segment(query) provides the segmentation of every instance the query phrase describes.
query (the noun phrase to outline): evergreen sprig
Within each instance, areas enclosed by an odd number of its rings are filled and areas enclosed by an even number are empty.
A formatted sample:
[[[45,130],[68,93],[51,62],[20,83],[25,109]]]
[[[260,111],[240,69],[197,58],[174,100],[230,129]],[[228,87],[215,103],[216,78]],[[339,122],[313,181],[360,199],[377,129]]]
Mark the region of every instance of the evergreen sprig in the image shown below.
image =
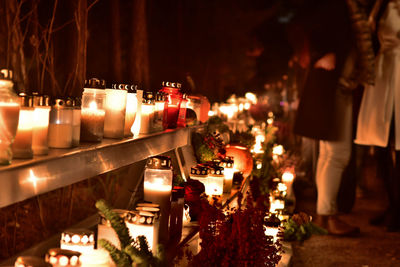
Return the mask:
[[[165,266],[165,259],[162,246],[158,245],[156,256],[150,251],[147,240],[145,236],[139,236],[135,239],[132,239],[129,234],[129,231],[123,219],[107,204],[105,200],[101,199],[96,202],[96,207],[104,216],[110,222],[111,226],[115,231],[120,241],[121,249],[119,249],[107,240],[103,239],[99,240],[99,245],[108,251],[112,259],[117,267],[137,266],[144,267],[158,267]]]

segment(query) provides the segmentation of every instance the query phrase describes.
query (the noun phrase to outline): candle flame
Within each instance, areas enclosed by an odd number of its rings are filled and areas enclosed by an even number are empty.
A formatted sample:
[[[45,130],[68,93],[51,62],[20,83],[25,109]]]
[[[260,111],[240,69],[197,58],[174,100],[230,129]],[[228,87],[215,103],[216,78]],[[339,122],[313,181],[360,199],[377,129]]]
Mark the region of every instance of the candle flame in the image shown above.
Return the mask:
[[[89,109],[92,109],[97,110],[97,103],[95,101],[91,101],[93,102],[90,102],[89,107]]]

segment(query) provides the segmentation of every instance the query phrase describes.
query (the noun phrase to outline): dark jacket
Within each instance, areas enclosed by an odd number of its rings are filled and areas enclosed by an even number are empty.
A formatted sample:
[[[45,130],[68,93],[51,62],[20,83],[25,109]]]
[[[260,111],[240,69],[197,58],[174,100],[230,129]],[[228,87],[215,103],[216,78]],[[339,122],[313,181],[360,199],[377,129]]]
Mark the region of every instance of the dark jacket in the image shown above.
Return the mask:
[[[310,70],[302,92],[294,127],[294,132],[299,135],[316,139],[329,140],[334,140],[337,138],[338,128],[337,122],[341,120],[336,119],[335,103],[338,81],[341,74],[344,62],[353,44],[351,24],[345,0],[322,0],[316,2],[310,14],[303,21],[309,42],[311,63],[310,61]],[[313,68],[315,62],[327,53],[334,53],[336,56],[336,66],[334,70],[330,71]]]

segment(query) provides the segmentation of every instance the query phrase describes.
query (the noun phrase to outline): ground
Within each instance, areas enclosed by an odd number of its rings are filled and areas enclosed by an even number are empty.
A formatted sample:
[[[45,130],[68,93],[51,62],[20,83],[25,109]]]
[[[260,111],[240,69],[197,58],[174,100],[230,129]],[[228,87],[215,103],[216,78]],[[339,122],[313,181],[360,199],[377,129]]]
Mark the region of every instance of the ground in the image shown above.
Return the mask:
[[[364,267],[385,266],[400,266],[400,232],[391,233],[387,232],[384,226],[374,226],[369,224],[370,218],[383,211],[387,204],[386,196],[382,185],[382,181],[376,177],[375,173],[374,160],[370,157],[363,172],[363,178],[365,180],[368,191],[365,195],[358,194],[353,210],[347,214],[341,214],[340,217],[349,224],[360,226],[361,234],[357,237],[337,237],[328,235],[324,236],[313,236],[302,244],[293,242],[293,248],[292,267],[298,267],[306,266],[311,267],[315,266],[322,267],[348,267],[360,266]],[[315,190],[311,185],[310,179],[308,179],[309,186],[302,185],[297,196],[297,210],[305,211],[312,215],[315,211]]]

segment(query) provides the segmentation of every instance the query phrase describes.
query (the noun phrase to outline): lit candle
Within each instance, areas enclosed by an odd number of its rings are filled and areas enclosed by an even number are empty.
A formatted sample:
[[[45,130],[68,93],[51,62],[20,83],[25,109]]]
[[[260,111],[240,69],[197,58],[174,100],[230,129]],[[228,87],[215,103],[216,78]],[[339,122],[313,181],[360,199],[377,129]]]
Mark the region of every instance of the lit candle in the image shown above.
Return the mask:
[[[220,196],[223,194],[224,182],[224,169],[223,167],[215,166],[211,166],[210,169],[207,180],[207,184],[205,189],[205,193],[210,196]]]
[[[270,196],[270,211],[271,213],[275,213],[279,210],[283,210],[285,208],[285,204],[283,199],[274,198]]]
[[[104,137],[111,138],[124,138],[125,118],[127,99],[127,89],[129,85],[123,84],[113,84],[112,87],[114,89],[106,89],[105,115],[104,126]]]
[[[47,253],[45,257],[46,262],[50,263],[53,267],[60,267],[64,266],[68,267],[75,266],[80,266],[80,263],[79,258],[81,254],[81,253],[76,251],[68,250],[57,248],[51,248]]]
[[[110,257],[107,251],[101,249],[98,249],[82,254],[79,259],[81,263],[81,267],[110,267],[114,266]]]
[[[81,121],[81,134],[80,139],[83,141],[95,142],[99,142],[103,139],[104,130],[105,108],[104,110],[106,95],[104,90],[105,86],[105,81],[93,78],[85,82],[85,87],[82,96]]]
[[[36,95],[34,98],[34,124],[32,138],[32,149],[34,155],[44,155],[48,154],[48,139],[47,141],[48,136],[49,118],[50,109],[49,102],[49,98],[44,96],[40,96]]]
[[[75,251],[82,253],[86,253],[94,250],[94,235],[93,231],[85,229],[71,229],[64,231],[61,236],[61,240],[60,245],[61,249],[63,249]]]
[[[174,82],[163,82],[161,92],[165,94],[165,105],[163,121],[163,129],[175,129],[178,125],[178,120],[180,108],[183,99],[183,95],[180,90],[182,84]]]
[[[273,241],[276,242],[278,239],[278,235],[280,231],[280,228],[281,222],[278,217],[274,214],[271,214],[265,218],[264,228],[265,230],[265,235],[273,237]]]
[[[72,107],[67,105],[63,99],[56,99],[53,106],[51,107],[49,120],[48,139],[48,146],[52,148],[70,148],[72,145],[73,128],[72,124],[73,116],[73,112]]]
[[[163,129],[163,122],[165,103],[165,97],[164,93],[160,92],[157,92],[155,102],[154,120],[153,123],[153,130],[157,132],[158,131],[162,131]]]
[[[20,93],[21,107],[19,115],[18,127],[14,142],[12,146],[13,158],[18,158],[27,159],[33,157],[32,144],[32,135],[34,124],[34,118],[33,97],[28,96],[24,93]]]
[[[18,103],[14,103],[0,102],[0,164],[11,164],[11,155],[12,157],[11,147],[18,128],[19,114],[20,110],[20,106]]]
[[[155,223],[156,217],[152,212],[144,211],[138,211],[132,219],[128,225],[129,232],[131,237],[135,239],[139,236],[145,236],[149,245],[149,249],[154,252],[157,246],[158,242],[157,237],[158,233],[155,227]]]
[[[227,157],[223,160],[222,165],[224,168],[224,190],[222,190],[226,193],[230,193],[232,188],[233,177],[236,170],[234,168],[234,162],[233,157]]]
[[[292,186],[293,188],[293,182],[295,177],[294,172],[294,168],[288,168],[282,175],[282,182],[286,185],[287,189],[287,196],[290,198],[294,197],[293,196],[293,191]]]
[[[168,240],[168,227],[171,202],[172,178],[171,159],[168,157],[159,156],[150,158],[147,162],[144,175],[144,200],[160,205],[161,214],[160,221],[160,232],[159,237],[161,243],[166,243]]]
[[[143,97],[143,99],[141,107],[141,111],[140,130],[140,134],[146,134],[151,133],[152,129],[152,123],[154,119],[154,100],[152,92],[146,92],[146,93]]]
[[[137,85],[129,85],[128,88],[127,98],[126,105],[125,121],[124,130],[124,135],[125,137],[129,137],[133,135],[134,134],[132,130],[133,124],[134,124],[137,117],[137,113],[139,108],[139,103]]]
[[[207,166],[199,164],[198,165],[191,168],[191,172],[190,177],[191,179],[200,181],[204,186],[206,189],[208,186],[208,174],[210,170]]]

